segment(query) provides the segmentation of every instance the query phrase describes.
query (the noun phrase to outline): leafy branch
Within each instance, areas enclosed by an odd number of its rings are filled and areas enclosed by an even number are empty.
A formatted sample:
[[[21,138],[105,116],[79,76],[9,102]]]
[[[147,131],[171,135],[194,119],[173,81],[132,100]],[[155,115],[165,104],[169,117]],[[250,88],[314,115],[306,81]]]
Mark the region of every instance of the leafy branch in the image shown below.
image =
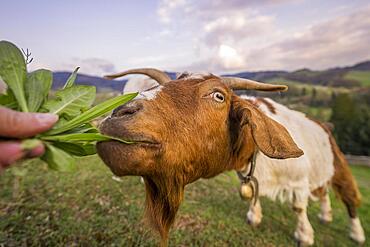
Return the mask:
[[[67,80],[63,88],[55,92],[55,99],[48,98],[49,93],[51,89],[53,80],[51,71],[44,69],[40,69],[27,74],[26,65],[32,62],[31,54],[28,49],[22,52],[13,44],[7,41],[0,41],[0,76],[8,86],[7,94],[0,95],[0,105],[25,112],[47,112],[59,115],[59,120],[53,128],[49,131],[22,141],[22,147],[26,150],[31,150],[42,143],[46,146],[45,154],[40,158],[46,162],[51,169],[62,171],[70,171],[75,169],[75,160],[74,156],[82,156],[91,155],[96,153],[95,144],[100,141],[117,141],[125,145],[133,144],[132,142],[125,140],[100,134],[96,128],[89,122],[111,111],[115,108],[127,102],[136,97],[137,93],[128,94],[115,97],[93,107],[92,107],[96,94],[96,88],[92,86],[75,85],[75,81],[77,77],[78,67],[74,71]]]
[[[27,47],[26,51],[22,48],[21,47],[22,52],[26,58],[26,59],[25,61],[27,65],[31,63],[33,60],[33,58],[31,56],[32,54]]]

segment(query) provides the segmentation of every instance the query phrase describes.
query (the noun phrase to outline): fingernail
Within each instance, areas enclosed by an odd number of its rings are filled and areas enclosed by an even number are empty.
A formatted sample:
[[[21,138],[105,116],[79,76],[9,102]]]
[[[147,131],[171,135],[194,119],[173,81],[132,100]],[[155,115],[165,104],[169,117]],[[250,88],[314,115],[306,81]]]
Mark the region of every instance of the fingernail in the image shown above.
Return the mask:
[[[16,142],[2,142],[0,146],[1,151],[5,154],[7,154],[7,156],[3,158],[1,163],[5,164],[5,167],[10,165],[10,164],[14,163],[18,160],[22,158],[24,154],[21,148],[21,144]]]
[[[39,114],[35,114],[35,118],[37,119],[40,124],[45,125],[49,125],[54,123],[58,120],[58,116],[54,114],[46,113],[37,113]]]
[[[40,156],[44,153],[45,150],[43,145],[39,145],[39,146],[31,150],[25,150],[24,153],[24,158],[32,158]]]

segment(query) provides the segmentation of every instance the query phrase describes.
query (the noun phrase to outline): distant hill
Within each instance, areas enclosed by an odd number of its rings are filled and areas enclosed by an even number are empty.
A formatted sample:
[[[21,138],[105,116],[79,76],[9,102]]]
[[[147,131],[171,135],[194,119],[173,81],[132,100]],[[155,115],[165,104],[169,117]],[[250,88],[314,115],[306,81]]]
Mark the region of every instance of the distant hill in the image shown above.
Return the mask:
[[[98,91],[105,90],[109,90],[122,91],[123,88],[127,80],[108,80],[101,77],[90,76],[88,75],[82,74],[78,74],[75,83],[79,85],[92,85],[97,87]],[[70,76],[71,72],[54,72],[53,75],[53,89],[57,89],[62,88],[69,76]]]
[[[347,67],[351,70],[367,71],[370,71],[370,61],[364,61],[366,62],[362,62],[355,65],[351,67]]]
[[[273,78],[278,78],[283,77],[289,74],[289,72],[285,71],[259,71],[257,72],[242,72],[234,74],[226,74],[222,76],[226,76],[237,77],[243,78],[257,80],[262,81],[267,80]]]
[[[128,80],[127,79],[119,80],[110,80],[99,77],[82,74],[79,73],[77,76],[76,81],[75,83],[79,85],[92,85],[96,87],[98,91],[110,90],[117,91],[122,91],[124,87],[124,86]],[[71,74],[71,72],[54,72],[53,75],[53,86],[52,86],[54,90],[62,88],[68,78]],[[168,75],[173,79],[177,78],[176,77],[176,73],[174,72],[168,72]]]
[[[256,80],[265,81],[282,81],[285,79],[290,82],[293,81],[301,83],[316,85],[339,87],[347,87],[349,88],[363,86],[370,86],[370,61],[366,61],[353,65],[353,66],[333,68],[321,71],[316,71],[305,68],[291,72],[283,71],[272,71],[250,72],[243,72],[226,76],[234,76]]]
[[[305,68],[291,72],[285,71],[266,71],[248,72],[248,71],[231,74],[226,74],[223,76],[230,76],[251,79],[261,81],[275,81],[282,82],[285,80],[291,82],[302,83],[306,84],[339,87],[346,87],[350,88],[364,86],[370,87],[370,61],[365,61],[354,65],[346,67],[338,67],[320,71],[316,71]],[[91,76],[83,74],[78,74],[76,81],[76,84],[85,85],[92,85],[97,87],[98,91],[107,90],[122,91],[123,88],[127,80],[109,80],[99,77]],[[72,72],[53,72],[54,78],[53,89],[61,88],[71,73]],[[176,79],[176,72],[167,72],[172,79]]]

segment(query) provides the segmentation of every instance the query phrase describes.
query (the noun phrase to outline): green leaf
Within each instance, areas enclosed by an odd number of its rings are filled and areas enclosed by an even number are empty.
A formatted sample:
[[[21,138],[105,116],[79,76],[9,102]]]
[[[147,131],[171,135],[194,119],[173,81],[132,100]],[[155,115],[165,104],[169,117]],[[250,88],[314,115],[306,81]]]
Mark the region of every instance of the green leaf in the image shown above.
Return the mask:
[[[30,112],[37,112],[40,107],[47,98],[49,92],[51,88],[52,82],[52,72],[48,70],[42,69],[40,69],[28,74],[27,81],[25,84],[25,90],[28,106]]]
[[[72,129],[65,132],[65,134],[69,134],[82,133],[99,133],[99,132],[96,127],[95,127],[89,123],[87,123]]]
[[[51,136],[41,136],[40,139],[47,141],[69,142],[74,142],[72,143],[81,142],[87,142],[106,141],[115,140],[126,144],[130,144],[134,143],[130,141],[126,141],[119,138],[107,136],[99,133],[76,133],[74,134],[57,135]]]
[[[53,135],[58,134],[79,126],[84,123],[88,122],[106,113],[127,102],[136,97],[138,93],[131,93],[129,94],[122,95],[114,98],[101,103],[88,110],[80,115],[69,121],[64,125],[58,128],[53,129],[45,133],[44,135]]]
[[[58,142],[54,142],[53,145],[58,148],[72,155],[79,156],[86,156],[96,154],[96,149],[95,144],[84,144],[76,143]]]
[[[22,140],[21,145],[21,149],[24,151],[29,151],[41,145],[43,143],[40,140],[36,139],[25,139],[27,140]]]
[[[99,131],[96,127],[92,127],[90,128],[85,130],[83,133],[99,133]]]
[[[41,158],[42,160],[46,162],[51,169],[59,171],[71,171],[75,170],[76,167],[75,160],[71,155],[64,151],[48,143],[45,143],[46,147],[46,150],[44,154]]]
[[[70,75],[65,84],[63,87],[63,89],[69,88],[70,87],[74,85],[77,75],[77,73],[80,68],[81,67],[77,67],[71,75]]]
[[[48,110],[48,112],[60,115],[66,114],[70,116],[75,116],[79,115],[83,111],[89,108],[92,104],[95,99],[96,92],[96,88],[93,86],[74,86],[56,92],[56,99],[50,100],[43,105],[43,108]]]
[[[19,107],[18,106],[17,100],[16,100],[14,95],[11,90],[8,89],[7,92],[7,94],[0,94],[0,105],[4,106],[11,109],[15,110]]]
[[[0,41],[0,75],[2,79],[8,86],[12,91],[20,106],[23,112],[28,112],[28,108],[25,96],[24,89],[24,84],[26,80],[27,73],[26,68],[26,64],[22,52],[13,44],[7,41]]]
[[[57,128],[64,126],[69,120],[65,119],[64,116],[61,116],[57,122],[57,123],[52,127]]]

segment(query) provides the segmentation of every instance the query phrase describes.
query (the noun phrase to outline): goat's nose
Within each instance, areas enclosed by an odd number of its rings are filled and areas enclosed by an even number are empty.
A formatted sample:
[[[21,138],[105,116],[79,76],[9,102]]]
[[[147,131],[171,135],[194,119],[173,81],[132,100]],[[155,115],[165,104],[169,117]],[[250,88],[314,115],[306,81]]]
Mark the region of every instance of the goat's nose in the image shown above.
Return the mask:
[[[131,115],[135,114],[137,112],[142,109],[142,104],[141,104],[137,102],[129,102],[128,104],[122,105],[113,110],[113,112],[111,117],[119,117]]]

